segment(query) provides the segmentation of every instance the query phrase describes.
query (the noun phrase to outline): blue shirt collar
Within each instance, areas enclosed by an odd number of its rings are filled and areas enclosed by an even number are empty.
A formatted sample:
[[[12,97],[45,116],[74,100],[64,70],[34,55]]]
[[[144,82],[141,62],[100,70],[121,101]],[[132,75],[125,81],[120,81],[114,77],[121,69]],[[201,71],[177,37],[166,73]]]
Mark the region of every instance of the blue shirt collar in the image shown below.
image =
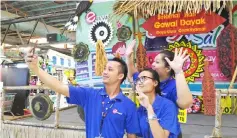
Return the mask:
[[[121,101],[124,97],[124,96],[121,89],[120,90],[119,94],[113,99],[120,100]],[[100,95],[103,96],[108,96],[108,94],[106,92],[105,86],[102,90],[101,92],[100,90]]]
[[[160,84],[162,85],[167,84],[170,80],[175,79],[171,76],[165,80],[161,81]]]

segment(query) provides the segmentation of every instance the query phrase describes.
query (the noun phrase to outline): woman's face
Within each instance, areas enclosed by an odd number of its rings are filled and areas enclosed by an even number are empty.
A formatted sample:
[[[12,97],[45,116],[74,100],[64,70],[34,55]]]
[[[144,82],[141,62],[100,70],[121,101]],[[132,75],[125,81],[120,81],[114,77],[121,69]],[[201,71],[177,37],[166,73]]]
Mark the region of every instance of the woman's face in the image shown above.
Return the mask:
[[[136,81],[136,87],[137,91],[138,89],[142,92],[145,93],[149,93],[155,90],[155,88],[158,84],[157,85],[157,81],[155,81],[152,75],[153,74],[148,71],[142,71],[139,75],[137,80]]]
[[[163,59],[164,57],[164,55],[162,54],[158,54],[155,58],[153,63],[152,64],[152,69],[156,71],[159,75],[160,76],[167,76],[169,74],[170,70],[170,68],[169,67],[165,67],[165,63]]]

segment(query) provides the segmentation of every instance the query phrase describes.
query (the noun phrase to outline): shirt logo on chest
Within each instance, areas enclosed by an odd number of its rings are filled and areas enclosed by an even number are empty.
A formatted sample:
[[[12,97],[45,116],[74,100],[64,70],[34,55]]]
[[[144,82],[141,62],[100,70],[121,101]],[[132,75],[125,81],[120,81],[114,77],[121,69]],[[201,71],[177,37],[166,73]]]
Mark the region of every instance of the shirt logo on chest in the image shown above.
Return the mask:
[[[117,109],[113,109],[113,114],[117,114],[122,115],[122,113],[118,112],[118,110]]]

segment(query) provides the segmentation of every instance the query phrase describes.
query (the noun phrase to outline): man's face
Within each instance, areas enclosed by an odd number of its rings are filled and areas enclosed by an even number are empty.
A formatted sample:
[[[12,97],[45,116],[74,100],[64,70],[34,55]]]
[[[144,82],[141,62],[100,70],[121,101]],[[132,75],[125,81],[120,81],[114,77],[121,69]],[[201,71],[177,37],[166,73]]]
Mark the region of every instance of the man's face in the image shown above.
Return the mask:
[[[113,84],[118,82],[120,83],[124,75],[124,74],[120,72],[120,63],[119,63],[115,61],[109,61],[106,66],[103,72],[103,83],[106,84]]]

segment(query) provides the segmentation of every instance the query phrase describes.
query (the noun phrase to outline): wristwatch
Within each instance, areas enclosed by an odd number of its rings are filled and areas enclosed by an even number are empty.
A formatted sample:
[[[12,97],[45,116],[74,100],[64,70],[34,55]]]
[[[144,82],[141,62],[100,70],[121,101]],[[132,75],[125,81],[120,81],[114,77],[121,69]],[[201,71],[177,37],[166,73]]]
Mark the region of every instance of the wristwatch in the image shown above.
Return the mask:
[[[157,114],[153,114],[153,115],[148,116],[148,120],[158,120],[157,116],[155,115]]]

